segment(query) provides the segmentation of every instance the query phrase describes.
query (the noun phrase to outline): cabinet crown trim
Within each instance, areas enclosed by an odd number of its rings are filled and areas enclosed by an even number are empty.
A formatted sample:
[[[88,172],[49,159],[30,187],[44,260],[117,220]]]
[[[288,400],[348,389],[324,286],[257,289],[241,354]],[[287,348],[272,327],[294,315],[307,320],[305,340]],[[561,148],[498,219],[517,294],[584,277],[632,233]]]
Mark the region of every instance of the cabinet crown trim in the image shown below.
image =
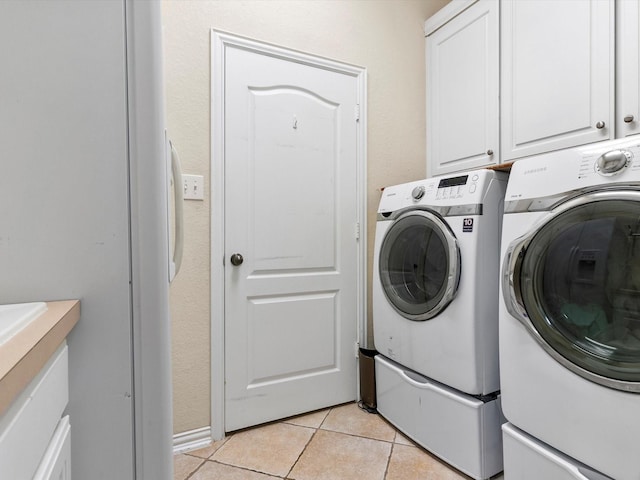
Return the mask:
[[[451,0],[451,2],[446,5],[431,17],[425,21],[425,37],[429,36],[460,13],[468,8],[479,0]]]

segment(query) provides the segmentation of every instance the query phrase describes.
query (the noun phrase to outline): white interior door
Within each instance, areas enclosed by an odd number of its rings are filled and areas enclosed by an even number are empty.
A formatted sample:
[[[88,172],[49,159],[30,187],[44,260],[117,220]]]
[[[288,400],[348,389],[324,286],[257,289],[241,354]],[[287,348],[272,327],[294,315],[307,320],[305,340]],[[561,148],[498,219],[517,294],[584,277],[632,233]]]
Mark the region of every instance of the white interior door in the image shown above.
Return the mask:
[[[360,293],[359,279],[358,144],[358,77],[284,56],[282,52],[227,47],[224,52],[224,160],[224,325],[225,431],[230,431],[355,399],[357,394],[356,346]]]

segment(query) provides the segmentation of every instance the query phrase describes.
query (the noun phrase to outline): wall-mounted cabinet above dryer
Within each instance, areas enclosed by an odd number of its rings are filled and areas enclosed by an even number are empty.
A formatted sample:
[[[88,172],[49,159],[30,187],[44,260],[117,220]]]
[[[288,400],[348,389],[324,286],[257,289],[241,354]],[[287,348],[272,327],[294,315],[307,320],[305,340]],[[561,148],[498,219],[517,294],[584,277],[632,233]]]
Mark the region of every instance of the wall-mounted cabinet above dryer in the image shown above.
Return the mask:
[[[617,0],[615,5],[616,11],[616,107],[615,117],[616,139],[631,135],[640,133],[640,3],[636,1]]]
[[[453,0],[426,22],[427,94],[427,175],[431,176],[481,167],[497,163],[499,156],[499,45],[498,0]]]
[[[600,0],[560,0],[552,1],[501,1],[501,116],[502,162],[530,155],[613,138],[614,122],[614,2],[604,2]]]
[[[427,52],[427,171],[429,176],[513,161],[527,156],[640,133],[640,3],[627,0],[558,0],[551,2],[544,0],[453,0],[425,23]]]

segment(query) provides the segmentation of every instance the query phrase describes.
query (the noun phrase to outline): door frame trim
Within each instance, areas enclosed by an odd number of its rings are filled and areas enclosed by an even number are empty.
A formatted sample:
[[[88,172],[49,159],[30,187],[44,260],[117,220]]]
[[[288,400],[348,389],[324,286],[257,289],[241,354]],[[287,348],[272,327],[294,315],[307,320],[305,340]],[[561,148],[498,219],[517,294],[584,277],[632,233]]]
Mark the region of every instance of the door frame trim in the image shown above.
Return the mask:
[[[357,127],[356,161],[357,175],[356,183],[357,219],[359,226],[359,238],[357,248],[357,341],[360,345],[366,338],[367,301],[366,296],[366,259],[367,243],[366,204],[367,110],[366,106],[367,82],[366,68],[348,64],[212,29],[211,34],[211,161],[210,182],[211,214],[210,237],[211,259],[211,316],[210,320],[211,366],[211,433],[214,441],[225,437],[224,413],[225,409],[225,367],[224,322],[225,318],[224,249],[225,226],[224,156],[224,101],[225,53],[228,48],[238,48],[352,76],[357,80],[357,100],[359,107]]]

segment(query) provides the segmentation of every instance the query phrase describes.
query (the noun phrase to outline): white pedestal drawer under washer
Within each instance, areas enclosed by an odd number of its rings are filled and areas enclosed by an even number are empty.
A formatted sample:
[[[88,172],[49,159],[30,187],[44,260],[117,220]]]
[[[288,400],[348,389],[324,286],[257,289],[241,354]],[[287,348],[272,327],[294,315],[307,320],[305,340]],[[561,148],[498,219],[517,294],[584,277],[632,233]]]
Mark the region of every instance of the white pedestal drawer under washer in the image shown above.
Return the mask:
[[[545,444],[597,472],[585,474],[585,478],[614,478],[618,480],[640,480],[640,457],[638,453],[638,433],[640,429],[640,260],[640,138],[632,137],[552,153],[518,161],[512,169],[505,199],[502,245],[503,268],[501,277],[500,328],[500,356],[502,403],[505,415],[511,424]],[[508,479],[511,459],[505,458],[505,474]]]
[[[593,470],[589,467],[554,449],[518,429],[509,423],[505,423],[502,427],[504,438],[503,446],[504,454],[504,479],[531,480],[551,479],[556,480],[614,480]]]
[[[373,318],[375,347],[381,354],[418,373],[471,395],[486,395],[499,390],[498,352],[498,292],[500,231],[506,174],[489,170],[477,170],[450,176],[433,178],[385,188],[380,203],[376,228],[373,273]]]

